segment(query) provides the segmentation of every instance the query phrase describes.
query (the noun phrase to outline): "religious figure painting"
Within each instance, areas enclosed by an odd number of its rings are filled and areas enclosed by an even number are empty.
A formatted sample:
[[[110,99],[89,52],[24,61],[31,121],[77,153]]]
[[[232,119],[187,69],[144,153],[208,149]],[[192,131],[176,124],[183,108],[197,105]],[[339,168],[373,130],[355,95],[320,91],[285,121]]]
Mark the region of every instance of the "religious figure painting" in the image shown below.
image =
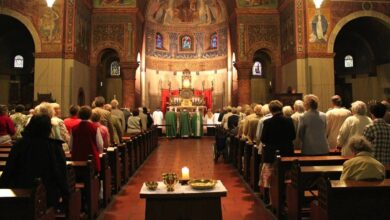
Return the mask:
[[[156,48],[159,49],[163,49],[163,37],[160,33],[156,33],[156,43],[155,41],[156,45]]]
[[[217,49],[218,45],[218,42],[217,33],[215,33],[211,35],[210,44],[210,48],[213,49]]]
[[[165,25],[179,25],[181,24],[186,25],[190,24],[199,25],[207,25],[221,22],[225,20],[224,12],[222,8],[222,3],[219,2],[222,0],[151,0],[148,7],[148,19],[154,22]]]
[[[192,50],[192,38],[190,36],[186,35],[182,37],[181,40],[181,49],[184,50]]]
[[[276,8],[278,5],[278,1],[276,0],[236,0],[238,8],[239,7],[249,7],[266,8]]]
[[[136,5],[136,0],[94,0],[93,3],[94,3],[94,7],[113,7],[120,6],[135,7]]]
[[[319,42],[327,42],[327,41],[328,22],[325,16],[321,14],[319,10],[317,10],[315,15],[312,20],[311,24],[312,30],[309,41],[312,43]]]
[[[60,16],[59,15],[54,8],[46,8],[45,10],[39,19],[39,28],[40,34],[44,42],[52,43],[52,42],[61,40],[60,39],[60,32],[59,27],[60,29],[59,20]]]

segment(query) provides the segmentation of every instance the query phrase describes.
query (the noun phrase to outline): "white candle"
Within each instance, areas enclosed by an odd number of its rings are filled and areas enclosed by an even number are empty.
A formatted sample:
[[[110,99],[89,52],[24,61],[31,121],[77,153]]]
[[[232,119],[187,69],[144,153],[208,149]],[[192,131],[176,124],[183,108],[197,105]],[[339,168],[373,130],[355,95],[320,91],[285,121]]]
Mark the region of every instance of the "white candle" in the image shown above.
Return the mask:
[[[189,168],[187,167],[183,167],[182,170],[182,179],[185,180],[189,180]]]

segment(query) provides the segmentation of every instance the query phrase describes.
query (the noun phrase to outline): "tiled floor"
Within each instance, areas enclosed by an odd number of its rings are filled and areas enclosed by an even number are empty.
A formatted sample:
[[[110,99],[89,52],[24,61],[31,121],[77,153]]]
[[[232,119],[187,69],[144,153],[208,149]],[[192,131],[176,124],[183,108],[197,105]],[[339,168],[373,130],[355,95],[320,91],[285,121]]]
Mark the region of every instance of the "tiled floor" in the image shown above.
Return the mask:
[[[220,179],[228,190],[228,195],[222,199],[223,220],[244,220],[275,219],[268,210],[264,208],[263,204],[248,188],[242,181],[234,168],[228,164],[224,164],[221,157],[219,162],[215,164],[213,161],[213,151],[212,146],[214,139],[205,137],[201,139],[179,139],[175,140],[159,139],[160,146],[152,153],[144,164],[130,180],[120,193],[101,215],[99,219],[106,220],[145,220],[145,201],[139,198],[139,192],[143,182],[150,180],[161,180],[161,173],[169,171],[176,172],[180,176],[182,166],[189,166],[191,178],[207,178]]]

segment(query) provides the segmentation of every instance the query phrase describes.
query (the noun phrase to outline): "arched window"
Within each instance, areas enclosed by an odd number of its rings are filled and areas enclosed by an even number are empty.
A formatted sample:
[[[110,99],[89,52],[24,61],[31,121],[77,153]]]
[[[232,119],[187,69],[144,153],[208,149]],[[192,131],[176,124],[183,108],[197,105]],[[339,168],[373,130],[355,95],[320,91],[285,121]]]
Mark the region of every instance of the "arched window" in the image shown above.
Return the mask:
[[[114,61],[111,63],[110,70],[110,76],[120,76],[120,66],[118,61]]]
[[[184,50],[192,50],[192,38],[190,36],[186,35],[182,37],[181,40],[181,49]]]
[[[256,61],[253,66],[252,71],[252,75],[257,76],[262,76],[262,66],[261,62],[257,61]]]
[[[156,33],[156,37],[155,42],[156,40],[155,44],[156,42],[156,48],[159,49],[163,49],[163,37],[160,33]]]
[[[23,68],[24,66],[24,60],[23,56],[19,55],[16,55],[14,59],[14,68]]]
[[[345,68],[350,68],[354,67],[354,63],[353,58],[351,55],[347,55],[345,58]]]
[[[218,42],[217,33],[213,33],[211,36],[210,41],[210,48],[213,49],[217,49],[218,45]]]

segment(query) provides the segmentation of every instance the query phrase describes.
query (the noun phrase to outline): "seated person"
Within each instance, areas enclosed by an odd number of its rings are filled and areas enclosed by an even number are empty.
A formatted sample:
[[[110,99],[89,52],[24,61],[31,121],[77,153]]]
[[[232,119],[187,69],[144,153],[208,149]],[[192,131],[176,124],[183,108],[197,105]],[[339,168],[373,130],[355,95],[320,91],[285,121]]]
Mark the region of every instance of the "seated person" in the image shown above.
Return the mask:
[[[340,180],[383,180],[385,177],[385,167],[378,161],[373,157],[372,153],[373,151],[371,143],[363,136],[355,136],[350,139],[348,144],[348,148],[350,148],[354,154],[354,158],[347,160],[343,165],[343,170],[341,175]]]
[[[42,181],[46,191],[47,205],[57,207],[62,199],[62,202],[66,200],[69,192],[67,183],[66,168],[66,162],[64,152],[62,148],[62,141],[51,139],[49,137],[52,129],[51,120],[48,115],[40,114],[33,116],[28,124],[22,133],[22,137],[12,149],[7,161],[6,166],[0,179],[0,188],[29,188],[33,187],[36,178],[40,178]]]

